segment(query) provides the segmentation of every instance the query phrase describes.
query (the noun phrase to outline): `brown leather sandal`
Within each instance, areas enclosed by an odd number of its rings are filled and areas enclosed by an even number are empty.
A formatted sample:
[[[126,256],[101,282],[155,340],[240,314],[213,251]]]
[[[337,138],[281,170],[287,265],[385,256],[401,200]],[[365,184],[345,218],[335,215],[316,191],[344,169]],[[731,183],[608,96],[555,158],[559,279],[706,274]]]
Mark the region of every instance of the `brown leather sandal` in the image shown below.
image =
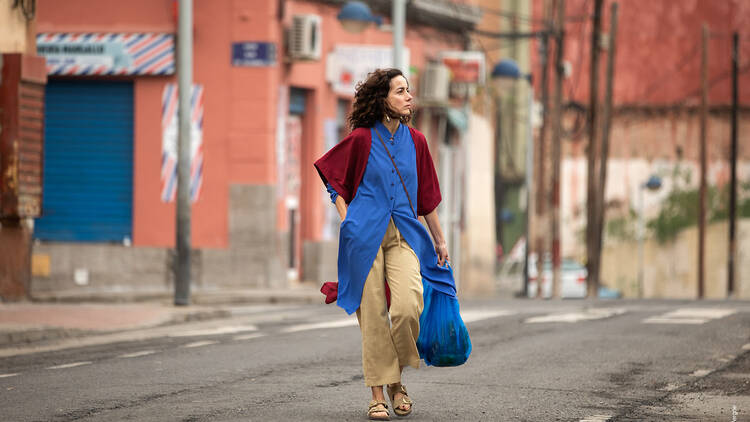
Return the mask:
[[[388,385],[388,394],[395,413],[398,416],[402,417],[407,416],[412,412],[413,406],[413,402],[408,395],[407,391],[404,385],[400,383],[400,388],[393,385],[394,386]],[[394,396],[398,393],[401,393],[403,396],[398,399],[394,400]],[[399,407],[403,405],[409,405],[409,410],[404,410]]]
[[[368,408],[368,420],[375,420],[390,421],[390,415],[388,409],[387,403],[384,401],[374,400],[374,399],[370,401]],[[377,415],[379,413],[385,413],[385,416]]]

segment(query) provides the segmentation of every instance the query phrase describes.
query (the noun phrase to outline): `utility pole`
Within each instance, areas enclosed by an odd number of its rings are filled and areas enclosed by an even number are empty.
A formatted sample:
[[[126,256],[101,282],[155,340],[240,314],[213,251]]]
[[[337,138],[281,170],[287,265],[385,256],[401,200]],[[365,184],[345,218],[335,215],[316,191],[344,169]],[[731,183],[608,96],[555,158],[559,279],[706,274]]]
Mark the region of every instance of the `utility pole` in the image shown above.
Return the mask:
[[[536,264],[537,270],[537,288],[536,297],[541,298],[543,294],[542,289],[542,279],[545,244],[545,238],[548,231],[540,224],[544,219],[546,210],[545,205],[547,201],[545,180],[546,174],[546,135],[549,118],[549,104],[548,79],[549,57],[549,28],[545,28],[544,33],[540,39],[540,57],[541,75],[540,82],[542,109],[542,121],[539,133],[537,161],[537,195],[535,200],[537,220],[535,247],[537,254]],[[545,0],[545,25],[551,14],[549,10],[549,2]]]
[[[736,251],[736,212],[737,190],[737,152],[738,126],[738,74],[739,52],[739,35],[736,31],[733,35],[732,58],[732,103],[731,124],[730,181],[729,229],[728,271],[727,290],[728,297],[732,296],[735,288],[734,277],[734,271]]]
[[[594,283],[589,283],[589,288],[593,287],[593,293],[590,289],[588,297],[593,298],[597,297],[597,293],[600,282],[599,277],[601,270],[601,260],[603,231],[605,219],[605,200],[610,129],[613,110],[613,97],[614,67],[616,55],[616,41],[619,5],[615,2],[611,4],[609,42],[607,56],[606,85],[601,144],[601,153],[599,165],[599,176],[597,198],[596,204],[597,208],[595,213],[596,217],[594,238],[595,264],[596,271],[593,278],[588,278]]]
[[[706,197],[707,143],[708,92],[708,56],[709,30],[707,25],[703,23],[702,32],[701,80],[702,93],[701,98],[700,131],[700,176],[698,238],[698,272],[697,276],[698,286],[698,290],[697,294],[699,299],[704,298],[705,234],[706,206]]]
[[[599,255],[595,245],[595,235],[597,228],[597,183],[596,176],[597,138],[597,118],[598,104],[599,72],[600,35],[601,27],[601,13],[603,5],[603,0],[595,0],[591,44],[590,85],[590,96],[588,113],[589,133],[589,141],[587,153],[587,218],[586,223],[587,275],[587,298],[597,298],[599,267]]]
[[[190,117],[192,88],[192,18],[193,4],[192,0],[179,0],[178,23],[178,49],[177,54],[178,98],[178,174],[176,224],[176,258],[174,263],[175,287],[174,304],[180,306],[188,305],[190,301],[191,263],[191,206],[190,202],[191,132],[191,121]]]
[[[565,34],[564,20],[565,16],[565,0],[558,0],[555,21],[555,26],[557,41],[557,45],[555,62],[556,78],[554,97],[554,112],[552,154],[553,163],[551,189],[552,188],[551,222],[552,246],[551,244],[553,273],[552,297],[559,297],[561,252],[560,247],[560,179],[562,155],[561,151],[562,133],[562,87],[564,75],[563,63]]]
[[[394,0],[392,4],[393,43],[393,67],[402,71],[404,75],[408,78],[409,75],[408,70],[404,65],[403,55],[404,37],[406,13],[406,0]]]

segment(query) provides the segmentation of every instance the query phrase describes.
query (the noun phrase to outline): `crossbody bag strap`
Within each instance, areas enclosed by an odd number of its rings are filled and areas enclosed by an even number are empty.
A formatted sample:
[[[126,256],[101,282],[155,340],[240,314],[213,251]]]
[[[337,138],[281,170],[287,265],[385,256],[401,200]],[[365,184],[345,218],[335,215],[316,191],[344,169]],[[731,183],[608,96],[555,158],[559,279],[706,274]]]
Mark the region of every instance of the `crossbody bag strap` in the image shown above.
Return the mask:
[[[416,220],[418,218],[409,194],[404,181],[396,164],[394,159],[379,132],[376,127],[374,130],[384,147],[400,179],[410,205]]]

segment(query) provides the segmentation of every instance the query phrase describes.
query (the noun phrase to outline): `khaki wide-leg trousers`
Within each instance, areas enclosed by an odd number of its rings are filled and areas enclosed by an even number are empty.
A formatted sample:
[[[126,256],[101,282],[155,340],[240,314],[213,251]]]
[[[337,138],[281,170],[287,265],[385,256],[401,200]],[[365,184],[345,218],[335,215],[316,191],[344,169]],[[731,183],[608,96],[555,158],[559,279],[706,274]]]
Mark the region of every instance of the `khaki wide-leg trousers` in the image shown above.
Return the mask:
[[[366,386],[376,386],[397,383],[401,380],[401,367],[409,365],[415,368],[419,368],[419,356],[416,343],[419,333],[419,319],[423,306],[423,291],[419,260],[415,253],[403,238],[392,220],[391,220],[365,283],[360,308],[356,311],[362,334],[362,353],[364,378]],[[389,312],[386,303],[384,280],[387,280],[391,293],[391,303]]]

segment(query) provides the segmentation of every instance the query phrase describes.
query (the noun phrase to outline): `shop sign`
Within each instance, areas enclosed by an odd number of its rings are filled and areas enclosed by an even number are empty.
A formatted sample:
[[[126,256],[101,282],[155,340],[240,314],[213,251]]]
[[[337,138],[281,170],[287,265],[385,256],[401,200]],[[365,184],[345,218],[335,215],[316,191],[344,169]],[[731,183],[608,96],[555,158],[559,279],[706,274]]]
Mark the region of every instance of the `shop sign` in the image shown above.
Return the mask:
[[[326,70],[326,79],[332,86],[334,92],[344,95],[353,95],[357,83],[366,79],[367,74],[379,68],[393,67],[393,51],[391,47],[387,46],[359,45],[336,45],[333,51],[327,55]],[[403,53],[404,68],[409,68],[409,49],[404,46]]]
[[[276,52],[276,44],[269,42],[234,42],[232,45],[232,66],[260,67],[265,66],[275,66],[277,54]]]
[[[52,75],[163,75],[175,73],[174,35],[169,33],[42,33],[37,35],[37,55],[45,57],[47,64],[47,74]]]
[[[441,62],[451,70],[451,83],[477,84],[483,84],[485,80],[485,76],[484,53],[476,51],[444,51],[439,54]]]

